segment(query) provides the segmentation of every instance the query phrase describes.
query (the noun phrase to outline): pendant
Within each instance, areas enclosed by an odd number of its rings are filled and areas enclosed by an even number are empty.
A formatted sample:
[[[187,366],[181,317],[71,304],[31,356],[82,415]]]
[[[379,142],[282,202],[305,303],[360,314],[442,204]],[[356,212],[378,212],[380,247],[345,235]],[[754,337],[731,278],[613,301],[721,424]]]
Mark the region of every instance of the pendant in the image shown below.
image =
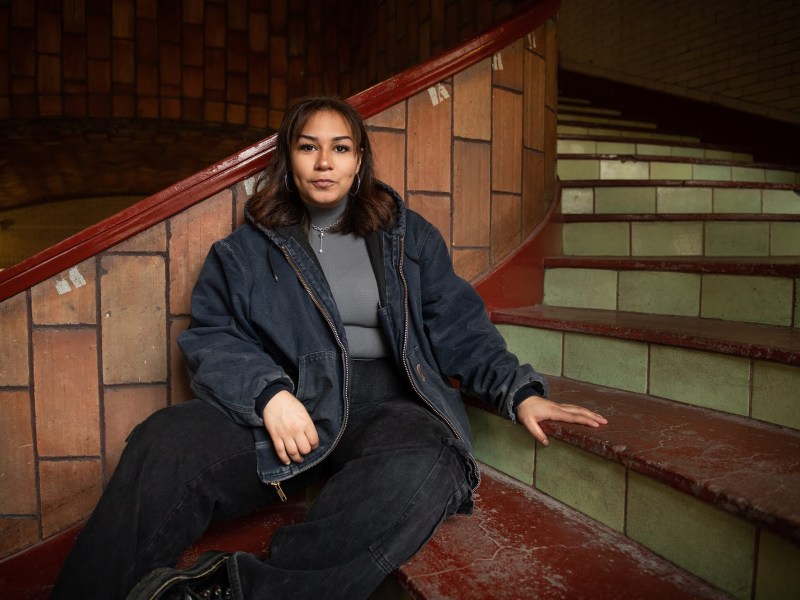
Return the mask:
[[[323,253],[322,244],[322,239],[324,236],[324,232],[320,232],[320,242],[319,253]]]

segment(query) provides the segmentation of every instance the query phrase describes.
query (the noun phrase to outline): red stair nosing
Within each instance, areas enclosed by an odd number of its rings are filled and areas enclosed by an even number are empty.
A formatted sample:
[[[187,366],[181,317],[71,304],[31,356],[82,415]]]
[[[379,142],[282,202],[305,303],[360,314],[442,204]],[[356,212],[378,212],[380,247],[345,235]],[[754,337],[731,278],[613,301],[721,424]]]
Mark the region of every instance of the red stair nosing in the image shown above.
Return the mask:
[[[800,214],[746,213],[637,213],[630,214],[602,213],[571,213],[561,215],[561,220],[566,223],[589,222],[616,222],[620,221],[651,222],[711,221],[728,222],[746,221],[751,222],[800,222]]]
[[[280,526],[301,521],[306,511],[305,503],[291,500],[287,503],[274,505],[239,518],[217,522],[211,525],[201,539],[184,552],[178,562],[178,568],[185,568],[195,563],[201,554],[209,550],[238,551],[252,552],[265,557],[271,537]],[[60,570],[83,524],[79,524],[35,546],[22,551],[0,561],[0,598],[19,600],[47,600]]]
[[[714,257],[694,256],[690,257],[680,256],[625,257],[605,256],[545,256],[542,264],[546,268],[580,268],[622,270],[636,270],[746,275],[792,277],[800,277],[800,257]]]
[[[537,306],[495,310],[491,313],[494,323],[537,327],[560,331],[592,334],[703,351],[714,352],[753,359],[771,361],[794,366],[800,366],[800,329],[694,317],[672,316],[594,309],[576,308],[537,305]]]
[[[753,182],[706,180],[688,180],[670,179],[666,180],[644,179],[578,179],[574,180],[561,180],[562,188],[614,187],[688,187],[712,188],[789,190],[800,194],[800,186],[790,183]]]
[[[529,598],[657,599],[694,598],[729,598],[726,594],[652,553],[633,541],[537,491],[487,467],[482,467],[482,483],[476,493],[476,510],[471,517],[458,516],[448,519],[427,545],[414,557],[399,568],[399,578],[415,599],[438,600],[457,598],[490,598],[494,600]]]

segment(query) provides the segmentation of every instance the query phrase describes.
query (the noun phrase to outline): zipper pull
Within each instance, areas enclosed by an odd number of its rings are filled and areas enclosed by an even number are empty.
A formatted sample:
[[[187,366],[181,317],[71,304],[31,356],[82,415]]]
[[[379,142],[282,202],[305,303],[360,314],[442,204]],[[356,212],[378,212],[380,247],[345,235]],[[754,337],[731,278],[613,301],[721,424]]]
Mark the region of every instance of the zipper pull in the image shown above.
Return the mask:
[[[287,497],[282,489],[280,482],[271,482],[271,484],[274,488],[281,502],[285,502],[287,501]]]

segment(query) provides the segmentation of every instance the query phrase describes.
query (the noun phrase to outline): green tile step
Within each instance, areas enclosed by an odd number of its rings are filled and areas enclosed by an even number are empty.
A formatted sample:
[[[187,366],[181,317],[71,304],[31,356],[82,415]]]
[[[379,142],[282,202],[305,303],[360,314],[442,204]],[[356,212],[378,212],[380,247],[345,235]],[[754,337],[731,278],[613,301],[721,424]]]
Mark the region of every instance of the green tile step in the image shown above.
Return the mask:
[[[756,257],[800,256],[800,214],[735,214],[673,213],[666,214],[562,214],[563,254],[573,256],[750,256]]]
[[[551,445],[507,447],[503,453],[490,452],[502,438],[485,438],[480,422],[502,420],[477,402],[470,406],[478,458],[505,473],[510,455],[517,453],[529,454],[535,488],[624,534],[736,597],[749,599],[753,584],[759,589],[798,590],[795,569],[786,569],[786,565],[800,566],[800,503],[800,432],[668,401],[558,377],[550,377],[550,397],[556,402],[584,405],[606,416],[609,424],[596,428],[552,422],[543,424]],[[780,559],[769,555],[779,548]],[[757,553],[757,539],[763,540]]]
[[[572,104],[564,102],[560,100],[558,106],[558,113],[561,114],[572,113],[593,115],[623,116],[620,110],[604,108],[581,104]]]
[[[557,141],[557,154],[616,154],[637,155],[653,157],[664,157],[669,156],[701,159],[734,161],[746,165],[754,161],[752,154],[727,146],[695,142],[681,142],[666,140],[643,139],[573,134],[560,134]],[[580,150],[585,147],[590,149]]]
[[[608,181],[595,180],[591,181],[566,181],[562,183],[562,214],[679,214],[706,213],[729,214],[800,214],[800,192],[792,184],[772,184],[762,183],[739,184],[731,182],[710,184],[706,182],[670,180],[650,181]]]
[[[579,155],[634,155],[644,157],[669,157],[726,160],[736,161],[742,164],[752,163],[752,155],[730,151],[707,148],[697,144],[669,144],[655,140],[638,141],[621,138],[607,138],[597,139],[590,136],[564,135],[557,140],[557,152],[558,156]]]
[[[619,115],[615,115],[592,113],[588,113],[581,111],[569,111],[565,110],[558,113],[558,122],[570,124],[584,124],[588,126],[594,126],[599,125],[616,127],[624,129],[639,129],[654,130],[658,128],[656,123],[639,120],[629,119]]]
[[[800,331],[795,328],[765,325],[696,317],[656,315],[609,310],[538,305],[530,307],[492,311],[493,317],[510,348],[525,362],[531,363],[544,373],[655,396],[752,418],[800,430]]]
[[[564,181],[595,180],[651,180],[762,183],[775,183],[793,186],[798,185],[798,173],[796,169],[782,165],[758,163],[743,163],[736,161],[674,156],[648,156],[617,154],[585,154],[567,153],[558,155],[557,169],[559,177]],[[593,170],[586,167],[589,163],[597,165]]]
[[[545,257],[544,305],[583,308],[592,308],[664,315],[679,315],[786,326],[799,326],[794,320],[797,287],[795,277],[800,277],[800,259],[758,259],[737,257],[727,259],[651,257],[640,258],[594,257],[558,257]]]
[[[557,125],[557,134],[560,138],[563,135],[597,136],[621,138],[631,138],[643,140],[650,140],[673,141],[696,143],[700,143],[700,137],[694,136],[660,132],[649,129],[643,128],[617,128],[605,125],[595,125],[591,126],[581,123],[568,122],[566,123],[559,122]]]
[[[679,348],[712,352],[750,359],[771,361],[800,368],[800,332],[792,328],[760,325],[694,317],[650,315],[617,311],[545,306],[538,306],[493,310],[492,319],[498,324],[521,325],[565,332],[572,332],[606,336],[626,340],[659,344]]]

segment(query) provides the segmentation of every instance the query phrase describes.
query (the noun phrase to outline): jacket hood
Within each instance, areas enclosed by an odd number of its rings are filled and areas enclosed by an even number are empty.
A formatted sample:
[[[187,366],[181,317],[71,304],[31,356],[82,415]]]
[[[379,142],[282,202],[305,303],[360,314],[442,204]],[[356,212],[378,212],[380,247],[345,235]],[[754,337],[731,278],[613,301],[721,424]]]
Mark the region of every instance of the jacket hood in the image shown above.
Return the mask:
[[[394,222],[386,231],[393,235],[404,235],[406,228],[406,209],[402,198],[391,186],[379,180],[376,180],[376,187],[380,190],[388,194],[395,204],[396,212],[396,218]],[[244,214],[247,221],[260,230],[274,243],[279,244],[291,236],[291,226],[278,228],[273,230],[265,227],[255,219],[250,208],[254,198],[251,198],[246,201],[244,209]]]

